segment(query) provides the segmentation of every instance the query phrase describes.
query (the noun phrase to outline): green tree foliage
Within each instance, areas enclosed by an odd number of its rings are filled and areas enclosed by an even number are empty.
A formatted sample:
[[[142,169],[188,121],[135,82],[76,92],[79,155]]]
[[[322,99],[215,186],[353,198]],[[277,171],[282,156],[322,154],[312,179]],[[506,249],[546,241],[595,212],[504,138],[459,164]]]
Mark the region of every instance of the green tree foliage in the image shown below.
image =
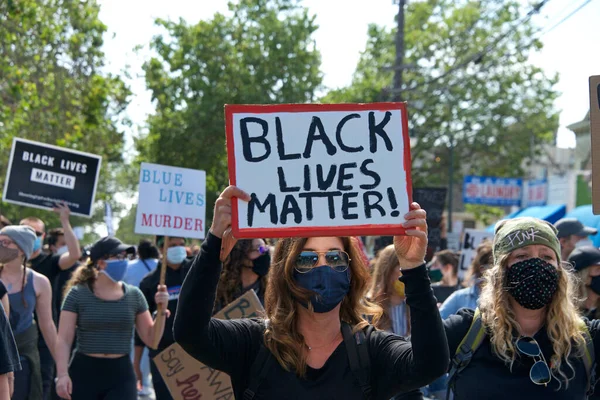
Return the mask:
[[[155,21],[167,32],[154,38],[150,46],[158,54],[144,65],[147,84],[156,107],[156,113],[148,119],[149,134],[135,141],[140,154],[139,160],[175,166],[206,170],[207,176],[207,220],[212,216],[212,206],[217,195],[228,183],[227,158],[225,149],[224,104],[304,103],[315,101],[315,92],[321,85],[320,56],[311,37],[317,28],[313,17],[293,0],[241,0],[229,4],[229,15],[216,14],[210,19],[191,25],[183,20],[176,22],[160,20]]]
[[[0,185],[4,184],[9,151],[14,137],[24,138],[102,155],[102,170],[96,200],[109,200],[117,190],[114,177],[122,166],[123,132],[119,127],[129,123],[122,116],[130,92],[122,80],[118,77],[103,73],[104,58],[102,36],[107,27],[98,19],[99,6],[95,0],[83,1],[57,0],[0,0],[0,153],[6,156],[0,158]],[[22,216],[36,215],[45,220],[49,227],[58,226],[58,218],[54,213],[3,204],[1,212],[16,223]],[[102,220],[102,207],[97,207],[93,221]],[[76,220],[72,224],[90,224],[88,219]]]
[[[429,0],[409,3],[406,13],[405,57],[404,65],[402,100],[408,101],[409,125],[416,144],[412,147],[413,165],[413,180],[415,186],[444,184],[448,182],[450,138],[454,138],[455,148],[454,161],[457,183],[464,173],[469,174],[518,177],[528,174],[523,169],[523,161],[535,159],[543,144],[552,143],[558,124],[558,116],[553,106],[557,93],[554,89],[557,77],[548,78],[539,68],[527,62],[530,53],[541,48],[541,43],[533,38],[536,28],[516,1],[478,0]],[[350,86],[329,92],[322,102],[362,102],[387,101],[393,98],[391,90],[394,72],[391,67],[395,60],[395,31],[371,24],[366,47],[362,54]]]

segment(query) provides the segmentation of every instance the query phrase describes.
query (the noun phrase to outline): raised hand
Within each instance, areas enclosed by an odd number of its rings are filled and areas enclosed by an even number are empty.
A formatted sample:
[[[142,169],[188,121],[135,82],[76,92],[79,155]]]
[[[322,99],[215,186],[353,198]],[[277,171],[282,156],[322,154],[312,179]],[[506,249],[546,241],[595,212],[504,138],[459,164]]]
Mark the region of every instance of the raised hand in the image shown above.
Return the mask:
[[[424,264],[428,241],[427,236],[426,212],[422,209],[418,203],[414,202],[410,205],[410,211],[405,216],[406,222],[402,225],[406,230],[404,236],[394,236],[394,245],[396,254],[400,264],[401,269],[409,269],[417,267]]]
[[[212,234],[222,239],[225,230],[231,226],[231,199],[235,197],[245,201],[250,201],[250,196],[240,189],[234,186],[229,186],[219,196],[215,203],[213,221],[210,230]]]

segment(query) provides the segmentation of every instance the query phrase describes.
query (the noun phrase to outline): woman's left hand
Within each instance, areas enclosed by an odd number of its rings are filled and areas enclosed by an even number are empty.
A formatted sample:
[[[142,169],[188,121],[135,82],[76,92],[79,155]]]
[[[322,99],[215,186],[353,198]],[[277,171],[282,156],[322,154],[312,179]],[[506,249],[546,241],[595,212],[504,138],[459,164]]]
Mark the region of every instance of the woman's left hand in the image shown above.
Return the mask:
[[[425,263],[424,259],[426,254],[428,241],[427,236],[428,230],[426,220],[426,212],[422,209],[418,203],[414,202],[410,205],[410,211],[405,216],[406,222],[403,223],[403,226],[406,230],[404,235],[394,237],[394,245],[396,253],[401,269],[411,269],[419,266]]]
[[[167,310],[169,299],[169,295],[167,291],[167,289],[165,285],[159,285],[157,289],[159,289],[158,290],[155,295],[155,302],[158,306],[159,304],[163,306],[163,309],[167,318],[170,316],[170,313],[168,309]]]

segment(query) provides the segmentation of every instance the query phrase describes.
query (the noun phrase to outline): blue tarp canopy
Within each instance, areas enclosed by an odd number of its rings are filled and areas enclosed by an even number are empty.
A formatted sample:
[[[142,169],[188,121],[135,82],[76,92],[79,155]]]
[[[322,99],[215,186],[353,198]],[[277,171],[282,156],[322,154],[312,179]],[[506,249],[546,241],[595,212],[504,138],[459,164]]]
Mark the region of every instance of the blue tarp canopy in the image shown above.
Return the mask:
[[[554,205],[540,206],[528,207],[517,211],[510,214],[503,219],[507,219],[519,217],[533,217],[541,219],[549,222],[553,224],[561,218],[565,217],[566,213],[566,207],[563,203],[563,205]],[[495,223],[486,229],[487,231],[492,232],[494,231]],[[590,214],[591,212],[591,205],[590,207]],[[600,216],[599,218],[599,224],[600,222]],[[578,209],[572,210],[574,211]]]
[[[580,221],[583,225],[594,228],[598,229],[600,232],[600,215],[594,215],[592,211],[592,205],[583,205],[585,206],[580,206],[570,211],[565,217],[571,218],[575,218]],[[600,247],[600,234],[596,234],[589,237],[593,242],[595,247]]]

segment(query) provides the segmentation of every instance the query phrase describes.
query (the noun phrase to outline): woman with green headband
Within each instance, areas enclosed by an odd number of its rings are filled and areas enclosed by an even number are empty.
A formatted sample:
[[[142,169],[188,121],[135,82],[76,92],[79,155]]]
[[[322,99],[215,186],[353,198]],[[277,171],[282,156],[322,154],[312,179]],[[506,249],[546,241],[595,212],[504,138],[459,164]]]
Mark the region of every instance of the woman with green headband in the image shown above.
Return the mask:
[[[494,266],[486,272],[478,310],[463,309],[444,321],[452,362],[450,369],[450,387],[456,400],[477,398],[518,400],[523,399],[584,399],[593,388],[594,360],[600,358],[600,321],[583,320],[577,310],[575,287],[570,267],[561,260],[560,246],[555,229],[550,223],[534,218],[517,218],[499,222],[496,227],[493,248]]]

